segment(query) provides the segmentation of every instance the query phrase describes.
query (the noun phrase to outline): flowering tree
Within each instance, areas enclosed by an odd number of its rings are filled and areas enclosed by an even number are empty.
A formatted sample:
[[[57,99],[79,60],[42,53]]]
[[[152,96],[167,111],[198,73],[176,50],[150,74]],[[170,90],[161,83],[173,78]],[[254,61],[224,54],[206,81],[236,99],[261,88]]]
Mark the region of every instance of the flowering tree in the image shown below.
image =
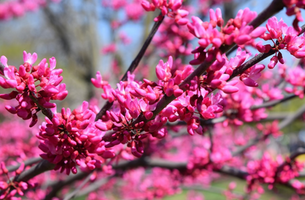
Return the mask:
[[[305,192],[305,184],[301,181],[304,165],[298,157],[305,153],[305,149],[301,147],[288,152],[286,143],[273,139],[282,137],[282,130],[304,115],[305,104],[293,113],[283,116],[268,114],[267,109],[290,100],[304,97],[305,77],[304,65],[305,49],[304,27],[299,24],[303,19],[300,11],[305,5],[302,0],[274,0],[259,15],[247,8],[238,11],[235,17],[225,21],[220,8],[212,9],[207,8],[226,2],[198,0],[195,8],[193,2],[178,0],[117,0],[101,2],[102,6],[114,11],[123,13],[125,18],[110,21],[113,31],[131,21],[138,22],[151,10],[159,14],[152,20],[154,24],[143,45],[125,73],[117,84],[113,85],[98,71],[91,81],[101,94],[98,98],[105,100],[101,108],[96,98],[84,102],[76,109],[58,107],[58,101],[64,100],[68,94],[62,75],[63,69],[56,68],[56,61],[54,57],[37,61],[37,54],[23,51],[23,61],[19,67],[12,66],[5,56],[0,57],[0,86],[8,90],[0,95],[4,100],[1,104],[0,199],[70,199],[80,196],[90,199],[154,199],[176,194],[184,189],[193,190],[207,187],[214,181],[225,175],[235,177],[247,181],[242,195],[234,191],[236,184],[231,182],[226,191],[221,191],[227,199],[257,199],[266,190],[277,191],[277,187],[285,187],[295,191],[291,199],[301,199]],[[7,20],[53,2],[16,0],[0,3],[0,19]],[[286,15],[296,17],[291,25],[273,16],[285,8]],[[102,49],[103,54],[117,55],[117,42]],[[120,77],[120,64],[116,55],[110,67],[113,73]],[[150,78],[148,60],[153,57],[161,61],[153,65],[156,78]],[[129,43],[129,37],[120,33],[118,43]],[[198,193],[189,193],[188,199],[204,199]],[[297,65],[287,65],[294,59]],[[188,64],[188,57],[193,58]],[[146,61],[140,62],[144,56]]]

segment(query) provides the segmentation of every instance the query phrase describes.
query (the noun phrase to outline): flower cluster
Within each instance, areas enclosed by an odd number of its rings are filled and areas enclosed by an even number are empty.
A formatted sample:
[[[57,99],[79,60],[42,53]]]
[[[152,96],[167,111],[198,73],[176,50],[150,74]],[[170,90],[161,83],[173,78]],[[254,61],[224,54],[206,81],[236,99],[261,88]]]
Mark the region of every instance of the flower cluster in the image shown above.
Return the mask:
[[[174,21],[173,19],[169,18],[165,18],[163,22],[160,26],[158,31],[158,35],[154,36],[153,44],[156,45],[158,50],[161,50],[160,56],[164,57],[168,57],[171,56],[175,58],[178,58],[179,56],[186,55],[190,55],[192,50],[192,46],[190,42],[189,42],[194,36],[188,32],[188,30],[186,26],[181,26]]]
[[[24,196],[24,191],[28,189],[32,186],[27,183],[22,181],[18,182],[13,180],[8,180],[8,182],[2,181],[0,181],[0,189],[1,193],[0,195],[0,199],[15,199],[15,195],[17,194],[20,196]],[[2,163],[0,164],[1,168],[0,175],[5,175],[8,179],[10,178],[8,169],[6,167],[3,161]],[[24,163],[22,163],[19,168],[14,172],[15,176],[20,174],[24,169]]]
[[[140,18],[144,15],[144,11],[140,3],[142,1],[140,0],[135,0],[131,3],[130,3],[126,6],[125,7],[126,15],[128,19],[136,21],[142,19]]]
[[[153,11],[157,8],[160,9],[163,16],[167,15],[168,16],[175,19],[176,22],[180,25],[184,25],[188,23],[188,19],[186,18],[185,18],[188,14],[189,12],[183,9],[181,9],[182,5],[182,0],[168,0],[170,1],[164,0],[152,0],[152,2],[150,2],[146,0],[142,0],[142,7],[147,11]],[[159,21],[160,20],[160,16],[154,19],[155,21]]]
[[[289,70],[287,75],[286,77],[286,81],[292,86],[287,86],[285,89],[285,91],[289,93],[293,93],[301,98],[305,97],[304,96],[305,80],[305,71],[299,66]]]
[[[288,27],[288,25],[281,19],[279,22],[276,17],[271,17],[268,21],[266,25],[268,32],[264,33],[261,37],[262,39],[267,40],[265,41],[271,40],[274,45],[273,47],[269,44],[263,45],[262,42],[257,43],[256,48],[257,46],[258,51],[262,52],[267,53],[272,49],[276,51],[276,54],[272,57],[270,63],[269,62],[268,66],[270,69],[274,68],[278,61],[279,62],[283,65],[284,61],[282,54],[278,51],[284,49],[286,49],[292,55],[296,57],[297,58],[303,58],[305,55],[305,51],[304,40],[305,36],[299,36],[299,32],[297,31],[292,27]],[[273,41],[276,40],[278,41]]]
[[[261,160],[253,161],[248,162],[247,166],[247,170],[249,174],[247,177],[248,189],[251,191],[256,188],[261,194],[264,191],[260,184],[264,183],[268,184],[269,189],[272,189],[276,182],[282,183],[286,183],[290,180],[297,176],[299,172],[303,169],[303,164],[296,161],[292,161],[288,158],[285,163],[281,157],[277,157],[277,160],[273,160],[270,154],[265,153]]]
[[[187,167],[189,171],[193,171],[196,169],[200,170],[203,169],[213,170],[214,169],[219,169],[225,164],[232,163],[236,166],[240,166],[240,163],[236,161],[236,159],[232,157],[232,153],[231,152],[234,148],[235,143],[233,141],[231,142],[228,141],[228,138],[232,137],[232,135],[238,133],[223,132],[227,130],[224,130],[222,126],[218,126],[213,133],[212,139],[213,143],[209,141],[210,139],[206,136],[192,145],[196,146],[193,148],[189,158]],[[224,141],[227,144],[224,147]]]
[[[8,117],[9,120],[4,120],[0,125],[0,129],[5,134],[1,134],[0,139],[0,150],[3,154],[0,154],[0,160],[5,160],[6,165],[14,165],[18,162],[22,162],[32,157],[38,157],[40,152],[41,152],[38,147],[39,142],[38,142],[36,136],[35,138],[35,133],[38,132],[37,127],[33,127],[29,128],[28,125],[30,123],[25,123],[18,118],[17,116],[13,115],[13,117]],[[4,112],[8,112],[5,109]]]
[[[71,170],[73,174],[77,172],[76,165],[80,166],[82,170],[92,170],[104,163],[105,159],[114,157],[115,155],[113,151],[105,149],[105,144],[102,140],[104,133],[96,129],[94,124],[95,118],[95,113],[88,108],[88,103],[84,101],[80,108],[76,109],[71,112],[69,108],[65,111],[64,107],[59,114],[54,109],[54,115],[52,120],[46,118],[46,121],[40,127],[40,131],[37,136],[41,141],[39,147],[44,153],[40,155],[41,157],[55,164],[55,170],[60,169],[62,173],[64,170],[68,175]]]
[[[193,51],[195,59],[190,62],[192,64],[197,64],[201,63],[206,60],[208,61],[215,57],[220,58],[222,53],[220,50],[221,46],[225,45],[229,46],[235,43],[240,46],[249,45],[254,46],[254,39],[260,36],[265,33],[266,29],[265,27],[259,27],[255,29],[247,23],[251,22],[255,18],[257,14],[251,11],[247,8],[244,10],[240,10],[235,18],[229,20],[224,26],[224,21],[222,17],[221,11],[218,7],[215,11],[210,8],[210,22],[203,22],[199,17],[193,16],[192,21],[187,24],[189,30],[193,35],[199,39],[198,42],[199,46]],[[220,30],[217,29],[219,26]]]
[[[299,9],[303,9],[305,8],[305,4],[304,1],[296,0],[283,0],[283,2],[285,5],[287,9],[286,12],[287,15],[290,16],[294,15],[296,16],[293,22],[293,26],[295,30],[299,31],[300,29],[300,27],[298,25],[299,22],[304,20],[301,14],[301,10]]]
[[[153,168],[150,174],[145,174],[145,170],[142,168],[138,168],[140,169],[133,170],[128,173],[124,175],[123,179],[127,181],[120,189],[124,198],[127,199],[147,199],[151,200],[154,199],[158,199],[166,196],[167,195],[171,195],[175,194],[180,191],[179,187],[180,181],[179,183],[180,176],[177,170],[171,172],[170,170],[159,168]]]
[[[161,128],[167,121],[174,122],[180,119],[185,121],[188,125],[188,132],[192,135],[196,132],[202,134],[203,130],[199,123],[199,118],[194,115],[196,108],[201,116],[206,119],[215,118],[217,113],[222,112],[222,99],[220,94],[212,95],[211,98],[207,96],[208,92],[194,84],[190,86],[190,90],[189,94],[184,94],[183,90],[179,88],[179,85],[194,69],[189,65],[180,70],[177,69],[173,75],[171,71],[173,64],[173,60],[171,56],[167,62],[160,61],[156,68],[156,74],[159,80],[157,83],[144,79],[144,82],[136,82],[133,75],[129,75],[128,81],[119,83],[117,89],[113,90],[106,82],[102,80],[99,73],[97,73],[97,79],[92,79],[93,84],[97,87],[104,89],[104,94],[101,96],[111,102],[116,102],[116,109],[106,112],[107,116],[97,122],[97,128],[103,131],[115,130],[112,134],[112,140],[111,145],[115,145],[121,143],[131,142],[131,146],[136,145],[142,146],[142,143],[136,142],[141,138],[146,138],[145,134],[138,135],[144,130],[155,137],[160,138],[164,137],[167,133],[166,128]],[[171,96],[173,95],[177,98],[172,103],[165,107],[163,111],[152,120],[151,119],[157,103],[164,96]],[[145,117],[144,120],[151,120],[146,123],[142,120],[135,124],[135,119],[139,117],[141,113]]]
[[[267,123],[264,125],[260,123],[257,124],[257,126],[258,130],[260,130],[267,138],[270,134],[275,138],[276,138],[282,135],[282,133],[279,129],[278,125],[278,121],[274,121],[271,123]]]
[[[33,65],[37,59],[37,54],[33,52],[33,55],[24,51],[23,56],[24,64],[20,65],[19,69],[13,66],[9,66],[7,63],[7,58],[4,56],[1,57],[1,63],[5,66],[1,74],[5,77],[0,77],[0,85],[4,88],[10,88],[17,89],[7,94],[1,94],[0,97],[7,100],[16,99],[19,105],[14,107],[12,106],[6,106],[6,109],[13,114],[16,114],[24,120],[32,118],[31,127],[37,123],[37,112],[40,111],[41,107],[46,108],[52,108],[56,105],[49,100],[63,100],[67,95],[66,85],[61,82],[63,78],[60,74],[62,73],[62,69],[55,69],[56,65],[56,58],[50,58],[50,66],[49,68],[45,58],[37,65]]]
[[[267,115],[264,108],[252,110],[252,106],[261,104],[264,100],[261,98],[255,97],[254,98],[255,94],[252,89],[253,88],[248,87],[241,83],[240,83],[236,85],[239,89],[239,91],[228,95],[224,95],[225,103],[225,110],[223,115],[227,117],[226,124],[228,123],[232,123],[236,125],[240,125],[244,122],[247,122],[258,121],[266,117],[267,117]]]
[[[304,183],[298,180],[293,180],[292,185],[291,183],[292,187],[296,189],[297,193],[301,194],[305,194],[305,187]]]
[[[144,128],[144,122],[133,124],[135,120],[142,112],[147,119],[152,118],[152,111],[155,109],[153,104],[160,98],[160,91],[151,87],[157,84],[147,81],[143,83],[136,82],[133,75],[128,75],[128,81],[119,83],[116,90],[112,89],[110,85],[101,79],[100,74],[97,72],[97,79],[92,79],[92,82],[96,87],[103,88],[105,93],[101,96],[111,102],[115,101],[114,109],[107,111],[105,116],[96,122],[96,127],[102,131],[110,131],[111,137],[110,142],[105,147],[111,147],[120,143],[124,144],[128,143],[128,146],[132,149],[132,153],[136,156],[141,156],[143,152],[143,143],[140,141],[148,136],[145,134],[139,134]],[[165,123],[163,118],[163,123]]]

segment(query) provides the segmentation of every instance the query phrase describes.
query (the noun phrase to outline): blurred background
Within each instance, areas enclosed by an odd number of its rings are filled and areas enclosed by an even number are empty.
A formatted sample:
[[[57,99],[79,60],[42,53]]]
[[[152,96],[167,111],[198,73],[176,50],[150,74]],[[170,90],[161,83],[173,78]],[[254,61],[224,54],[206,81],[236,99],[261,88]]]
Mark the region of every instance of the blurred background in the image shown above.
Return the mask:
[[[104,101],[100,98],[101,90],[95,90],[90,79],[95,77],[96,71],[101,71],[104,80],[108,80],[114,86],[120,79],[143,44],[153,24],[153,18],[157,16],[158,12],[145,12],[140,5],[140,0],[62,0],[58,2],[50,1],[44,5],[30,11],[21,13],[11,16],[5,16],[3,12],[5,3],[11,2],[7,0],[0,0],[0,54],[5,55],[8,59],[10,65],[18,66],[23,63],[22,54],[24,50],[30,53],[37,52],[39,61],[44,58],[56,57],[57,63],[57,68],[63,68],[63,75],[69,94],[59,106],[74,108],[80,105],[82,101],[96,99],[102,107]],[[249,7],[252,11],[261,12],[272,0],[244,0],[220,1],[184,0],[185,5],[195,7],[198,16],[207,21],[208,9],[220,7],[225,21],[235,16],[239,9]],[[158,40],[155,40],[149,48],[145,56],[142,60],[138,71],[140,76],[155,79],[155,67],[160,59],[167,59],[166,53],[157,46]],[[303,122],[300,120],[283,130],[284,135],[273,142],[285,144],[292,152],[300,146],[305,147],[305,127]],[[237,193],[243,193],[245,182],[226,177],[220,181],[216,181],[208,188],[198,188],[204,195],[206,199],[226,199],[222,194],[226,189],[229,183],[233,181],[237,183]],[[299,108],[304,103],[299,98],[278,106],[269,111],[278,118],[283,117]],[[276,195],[269,191],[264,194],[260,199],[285,199],[292,194],[291,191],[283,189],[282,193]],[[291,24],[294,17],[287,17],[284,10],[276,16],[281,16],[287,24]],[[185,199],[189,189],[185,188],[181,194],[165,199]],[[180,56],[181,62],[188,63],[194,56],[184,54]],[[189,44],[192,49],[196,47],[197,41],[195,40]],[[128,8],[129,3],[133,5],[132,9]],[[287,61],[292,63],[296,61]]]

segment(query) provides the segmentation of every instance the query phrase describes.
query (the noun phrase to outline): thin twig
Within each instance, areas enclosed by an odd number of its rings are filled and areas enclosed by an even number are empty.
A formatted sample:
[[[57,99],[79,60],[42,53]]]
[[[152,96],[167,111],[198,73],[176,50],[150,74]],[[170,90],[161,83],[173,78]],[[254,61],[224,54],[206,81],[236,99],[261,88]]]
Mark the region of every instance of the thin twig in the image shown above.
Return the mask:
[[[210,142],[210,161],[211,159],[212,161],[211,156],[213,152],[213,146],[214,142],[213,144],[213,138],[212,131],[210,126],[207,127],[208,131],[207,131],[209,136]]]
[[[252,107],[249,109],[254,110],[261,108],[265,108],[272,107],[279,104],[290,100],[296,97],[298,97],[297,95],[294,94],[290,95],[289,95],[281,99],[265,102],[259,105],[250,106]]]
[[[25,167],[30,165],[35,164],[43,160],[41,157],[37,157],[35,158],[31,158],[25,161],[24,160],[24,165]],[[11,172],[17,170],[20,166],[22,164],[18,164],[16,165],[7,167],[8,171]]]
[[[91,177],[90,177],[93,172],[92,170],[91,174],[90,172],[85,179],[74,191],[70,193],[65,196],[64,200],[69,200],[73,198],[80,192],[81,188],[85,186],[85,184],[89,182]]]
[[[254,65],[258,63],[268,57],[274,54],[275,52],[276,54],[276,50],[271,49],[268,53],[261,53],[255,56],[239,67],[233,70],[233,72],[231,76],[230,75],[230,80],[238,75],[242,74],[245,71]]]
[[[218,193],[219,194],[224,195],[224,193],[228,190],[222,189],[224,188],[219,188],[214,186],[210,186],[206,188],[201,185],[199,186],[183,186],[180,188],[186,190],[190,191],[188,190],[202,191],[214,193]],[[231,193],[235,195],[238,196],[242,196],[242,194],[238,192],[235,191]]]
[[[53,112],[48,108],[46,108],[39,104],[38,100],[36,98],[32,93],[32,91],[29,96],[31,99],[37,106],[42,112],[43,114],[51,120],[52,120],[53,116]]]
[[[128,69],[125,73],[121,80],[122,81],[126,81],[128,73],[132,73],[137,67],[139,63],[143,57],[146,51],[146,50],[151,42],[160,25],[162,24],[164,17],[160,12],[160,14],[158,14],[162,16],[160,20],[156,22],[155,23],[151,30],[150,34],[148,36],[139,52],[135,58],[130,65]],[[110,109],[113,104],[113,102],[110,103],[108,100],[96,116],[96,120],[100,119],[106,112],[106,111]]]
[[[302,116],[302,115],[305,111],[305,103],[299,110],[292,115],[286,116],[288,117],[284,119],[278,126],[279,129],[282,129],[289,125],[295,120],[301,116]]]
[[[14,180],[15,181],[19,182],[22,181],[27,181],[36,176],[46,171],[48,171],[54,169],[55,165],[46,160],[42,160],[36,165],[27,170],[22,172],[20,175],[15,177]]]
[[[63,188],[63,187],[71,184],[75,182],[76,181],[81,180],[89,175],[91,173],[85,172],[83,172],[81,171],[76,174],[68,177],[64,180],[56,181],[50,184],[49,187],[53,189],[47,194],[47,196],[43,199],[46,200],[51,200],[55,195],[56,197],[57,192]]]
[[[92,183],[87,187],[77,193],[77,197],[86,195],[97,190],[102,186],[108,182],[111,178],[116,177],[114,176],[109,176],[109,177],[98,180]]]
[[[302,115],[305,111],[305,103],[298,111],[291,115],[288,115],[285,119],[280,122],[278,126],[279,130],[280,130],[291,124],[291,123]],[[271,134],[267,135],[263,135],[259,136],[252,140],[247,144],[239,148],[239,149],[232,153],[232,156],[236,156],[242,153],[252,146],[259,142],[260,141],[271,135]]]

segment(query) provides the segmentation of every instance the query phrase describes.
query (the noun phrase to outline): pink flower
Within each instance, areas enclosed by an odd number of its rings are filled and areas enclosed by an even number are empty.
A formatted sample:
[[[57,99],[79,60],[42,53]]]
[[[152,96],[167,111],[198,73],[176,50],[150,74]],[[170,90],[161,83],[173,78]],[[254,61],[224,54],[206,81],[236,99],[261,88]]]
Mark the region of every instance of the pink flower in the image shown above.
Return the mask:
[[[59,75],[62,73],[62,69],[55,69],[56,65],[56,61],[54,57],[50,59],[50,68],[48,68],[48,64],[46,63],[46,59],[43,59],[37,66],[33,66],[37,59],[37,54],[33,53],[32,55],[23,51],[24,64],[20,66],[18,71],[14,66],[7,65],[7,61],[6,57],[2,56],[1,61],[5,66],[3,72],[4,77],[0,77],[0,85],[4,88],[14,88],[17,90],[7,94],[1,94],[0,97],[9,100],[14,98],[18,101],[19,105],[15,107],[10,106],[6,106],[6,108],[10,113],[16,114],[20,117],[24,119],[28,119],[32,118],[32,123],[29,125],[32,126],[37,122],[37,112],[40,111],[39,106],[31,98],[35,98],[39,104],[45,108],[51,108],[55,106],[55,104],[50,102],[50,100],[63,100],[68,94],[65,84],[60,84],[63,78]],[[39,91],[37,91],[37,87],[41,87]]]
[[[304,36],[298,36],[298,31],[297,31],[292,27],[287,27],[289,26],[283,22],[282,18],[279,22],[276,17],[273,17],[268,20],[266,26],[269,33],[266,33],[261,37],[265,40],[272,40],[277,39],[278,44],[274,44],[273,50],[274,49],[277,51],[275,56],[272,57],[270,62],[268,66],[270,68],[274,68],[278,61],[283,65],[284,61],[282,54],[278,50],[285,49],[290,52],[290,54],[296,57],[297,58],[303,58],[305,55],[305,47],[303,42],[304,40]],[[271,48],[269,44],[267,45],[263,45],[260,43],[256,46],[258,46],[258,50],[262,52],[268,52]]]
[[[28,64],[32,65],[36,62],[37,58],[37,54],[35,53],[33,53],[33,56],[31,53],[27,53],[25,50],[23,53],[23,57],[24,63],[28,63]]]
[[[220,61],[221,55],[219,49],[222,45],[227,45],[229,46],[235,43],[242,47],[245,45],[254,45],[254,39],[260,37],[266,31],[266,27],[259,27],[254,30],[252,26],[246,25],[256,17],[256,13],[251,11],[247,8],[238,12],[235,19],[230,19],[225,26],[224,24],[219,7],[216,11],[210,9],[210,22],[202,22],[200,18],[196,17],[192,17],[192,22],[187,24],[190,33],[191,33],[200,40],[198,40],[199,47],[192,51],[194,54],[195,59],[189,63],[194,64],[199,64],[206,60],[215,57]],[[220,26],[220,31],[216,28]]]
[[[114,44],[109,44],[109,45],[105,47],[100,51],[104,54],[108,54],[113,53],[116,51],[116,45]]]
[[[291,87],[289,87],[289,86],[285,88],[285,91],[289,93],[293,93],[301,98],[305,97],[304,96],[304,90],[305,84],[304,86],[305,77],[305,73],[304,69],[299,66],[298,66],[294,68],[290,70],[289,70],[288,74],[286,78],[286,80],[290,85],[291,83]]]
[[[77,172],[76,165],[79,165],[83,171],[91,170],[101,166],[105,159],[114,157],[115,155],[113,151],[105,148],[105,142],[101,142],[104,133],[95,128],[94,119],[95,121],[95,113],[88,109],[88,103],[84,101],[81,107],[71,112],[70,109],[62,109],[61,113],[57,113],[55,112],[52,120],[47,119],[40,127],[40,131],[37,136],[41,141],[39,147],[44,153],[40,156],[57,165],[54,170],[61,169],[61,172],[66,171],[67,174]],[[99,123],[98,127],[100,127]]]
[[[265,66],[263,65],[255,65],[247,70],[242,74],[240,75],[240,79],[242,80],[245,85],[252,87],[256,87],[259,85],[257,84],[259,83],[255,82],[261,75],[260,71],[264,70]]]
[[[300,31],[300,27],[298,26],[298,22],[303,21],[303,18],[301,14],[301,9],[299,8],[304,8],[305,6],[304,2],[303,1],[289,0],[283,0],[283,2],[287,8],[286,13],[289,16],[296,15],[296,16],[293,22],[293,26],[295,30]]]
[[[188,11],[181,9],[182,4],[182,0],[168,0],[170,1],[164,0],[152,0],[151,4],[148,0],[142,0],[141,6],[147,11],[153,11],[157,8],[160,9],[163,16],[166,15],[175,19],[176,22],[181,25],[185,25],[188,21],[185,17],[188,15]],[[157,17],[153,20],[157,21],[161,20]]]
[[[135,20],[140,20],[144,13],[142,6],[138,3],[140,2],[134,1],[133,3],[129,4],[126,6],[125,7],[126,14],[129,19],[133,20],[137,21]]]
[[[156,67],[156,74],[159,80],[165,81],[165,82],[169,80],[172,77],[171,70],[173,64],[173,60],[171,56],[170,56],[167,62],[165,63],[164,64],[163,60],[160,60],[158,65]]]

